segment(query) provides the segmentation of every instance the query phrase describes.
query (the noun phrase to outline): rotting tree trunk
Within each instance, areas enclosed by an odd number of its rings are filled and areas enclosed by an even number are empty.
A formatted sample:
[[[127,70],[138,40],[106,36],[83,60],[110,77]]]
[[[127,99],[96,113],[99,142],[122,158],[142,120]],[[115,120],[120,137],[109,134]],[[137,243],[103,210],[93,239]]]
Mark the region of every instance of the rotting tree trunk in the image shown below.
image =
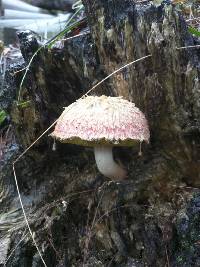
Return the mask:
[[[129,176],[127,180],[120,183],[105,183],[105,178],[99,175],[95,167],[93,152],[78,146],[58,144],[57,152],[51,152],[51,140],[45,136],[17,165],[17,173],[24,202],[30,223],[48,266],[115,266],[126,267],[130,266],[143,267],[183,266],[187,267],[200,265],[199,240],[200,226],[200,118],[199,55],[196,50],[179,50],[175,48],[194,44],[193,38],[188,34],[186,24],[180,15],[169,5],[155,7],[150,4],[135,4],[131,1],[83,0],[85,7],[91,34],[66,42],[63,49],[42,50],[34,60],[21,94],[24,101],[30,100],[29,105],[23,108],[12,105],[12,118],[15,125],[18,144],[25,148],[61,113],[62,107],[72,102],[86,92],[90,86],[116,69],[129,62],[150,54],[150,58],[135,64],[114,76],[93,93],[112,95],[121,95],[132,101],[145,113],[150,125],[151,141],[149,145],[143,146],[143,156],[138,158],[138,148],[125,149],[118,152],[128,166]],[[7,244],[2,253],[9,253],[23,237],[6,266],[43,266],[26,230],[16,194],[13,190],[14,186],[10,165],[6,164],[2,167],[1,179],[2,195],[7,191],[7,183],[12,190],[2,198],[2,216],[0,222],[2,241]],[[26,62],[39,46],[36,36],[27,32],[19,34],[22,53]],[[15,153],[5,159],[10,163]],[[20,72],[16,77],[16,82],[21,79]]]

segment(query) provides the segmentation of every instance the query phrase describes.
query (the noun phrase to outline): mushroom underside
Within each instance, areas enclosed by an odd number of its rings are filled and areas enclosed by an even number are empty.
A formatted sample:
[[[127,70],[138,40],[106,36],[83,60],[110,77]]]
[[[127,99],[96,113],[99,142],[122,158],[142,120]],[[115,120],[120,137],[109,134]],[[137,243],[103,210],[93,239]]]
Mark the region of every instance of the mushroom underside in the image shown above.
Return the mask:
[[[109,146],[113,147],[113,143],[115,147],[116,146],[122,146],[131,147],[139,144],[137,143],[140,142],[142,143],[145,140],[141,140],[139,141],[136,139],[127,138],[124,140],[120,139],[114,140],[110,140],[106,138],[95,139],[91,140],[86,140],[81,138],[77,136],[74,136],[70,138],[62,138],[58,135],[60,134],[55,134],[54,132],[50,134],[50,136],[58,140],[62,143],[66,143],[73,144],[90,147],[94,147],[98,145],[101,146]]]

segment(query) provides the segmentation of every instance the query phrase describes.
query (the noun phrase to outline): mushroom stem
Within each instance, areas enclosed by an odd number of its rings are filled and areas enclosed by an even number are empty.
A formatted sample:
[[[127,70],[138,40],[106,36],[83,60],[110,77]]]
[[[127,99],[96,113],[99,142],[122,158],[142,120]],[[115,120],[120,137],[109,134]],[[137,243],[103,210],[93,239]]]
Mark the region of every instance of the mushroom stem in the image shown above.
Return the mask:
[[[111,179],[115,180],[119,180],[124,179],[127,175],[127,173],[125,169],[121,166],[116,163],[113,158],[112,147],[113,146],[106,146],[100,145],[94,147],[94,151],[96,163],[99,170],[103,175]]]

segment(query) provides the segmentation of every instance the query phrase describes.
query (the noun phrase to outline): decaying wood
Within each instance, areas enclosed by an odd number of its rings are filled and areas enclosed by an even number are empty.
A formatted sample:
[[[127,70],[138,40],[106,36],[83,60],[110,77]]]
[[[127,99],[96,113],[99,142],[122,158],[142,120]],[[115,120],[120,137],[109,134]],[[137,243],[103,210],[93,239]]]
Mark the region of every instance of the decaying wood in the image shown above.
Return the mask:
[[[200,174],[200,120],[199,49],[176,49],[179,47],[196,45],[193,37],[188,33],[186,24],[180,14],[170,5],[155,7],[149,3],[136,4],[132,1],[83,0],[91,34],[64,42],[64,48],[44,49],[39,52],[31,67],[21,92],[23,101],[29,103],[23,108],[14,103],[10,109],[17,139],[16,149],[8,151],[7,157],[2,165],[1,180],[1,192],[7,192],[8,185],[12,190],[2,198],[1,208],[2,212],[16,210],[14,224],[8,225],[10,213],[0,223],[2,242],[9,231],[6,254],[13,249],[23,236],[25,224],[21,222],[22,214],[19,208],[19,204],[12,176],[11,163],[18,153],[17,147],[26,148],[59,116],[63,107],[73,102],[83,94],[95,83],[127,63],[149,54],[153,56],[129,67],[103,83],[95,92],[96,94],[121,95],[132,101],[147,115],[151,132],[151,143],[143,147],[143,157],[138,156],[139,147],[114,151],[122,158],[129,171],[129,179],[120,183],[103,183],[107,180],[99,174],[95,168],[93,155],[91,150],[77,146],[57,144],[57,152],[51,152],[52,140],[46,135],[17,165],[19,184],[28,217],[47,266],[138,266],[198,266],[200,260],[198,240],[200,215],[199,210],[200,200],[199,196]],[[40,259],[28,235],[18,246],[6,266],[41,266]],[[32,33],[22,32],[19,36],[23,56],[26,64],[39,46],[38,37]],[[14,82],[18,85],[23,73],[16,73]]]

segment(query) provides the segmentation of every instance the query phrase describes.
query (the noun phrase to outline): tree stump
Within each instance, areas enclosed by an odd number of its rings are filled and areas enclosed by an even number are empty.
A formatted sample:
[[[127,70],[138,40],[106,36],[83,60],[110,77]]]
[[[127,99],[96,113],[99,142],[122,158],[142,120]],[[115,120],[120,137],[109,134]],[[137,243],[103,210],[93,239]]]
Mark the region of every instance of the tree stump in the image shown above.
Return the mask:
[[[193,37],[189,34],[184,20],[171,4],[162,4],[157,7],[148,2],[136,3],[131,0],[83,0],[87,17],[90,33],[64,43],[64,48],[42,49],[33,61],[21,92],[22,101],[29,101],[27,107],[21,108],[13,102],[11,111],[18,146],[24,148],[31,144],[39,135],[62,111],[62,107],[71,103],[81,96],[95,83],[121,66],[145,56],[152,56],[128,67],[112,77],[93,92],[93,94],[119,95],[135,103],[145,114],[149,123],[151,135],[150,145],[142,145],[143,155],[138,157],[139,146],[116,151],[126,164],[129,172],[128,179],[117,183],[108,181],[96,171],[93,153],[90,149],[76,146],[59,144],[56,152],[51,151],[52,141],[47,136],[37,143],[17,165],[17,174],[24,204],[38,244],[48,266],[84,266],[153,267],[174,266],[187,267],[200,265],[199,241],[200,227],[200,189],[200,97],[199,74],[199,49],[178,49],[181,47],[195,44]],[[0,220],[1,240],[6,242],[7,255],[15,248],[6,266],[43,266],[27,232],[20,208],[16,191],[4,197],[1,204],[3,216]],[[31,32],[21,32],[19,36],[23,56],[26,63],[39,47],[38,37]],[[2,193],[6,187],[5,182],[9,176],[9,184],[14,188],[10,164],[16,154],[12,155],[2,167],[1,179]],[[16,82],[21,79],[22,74],[18,73],[15,77]]]

